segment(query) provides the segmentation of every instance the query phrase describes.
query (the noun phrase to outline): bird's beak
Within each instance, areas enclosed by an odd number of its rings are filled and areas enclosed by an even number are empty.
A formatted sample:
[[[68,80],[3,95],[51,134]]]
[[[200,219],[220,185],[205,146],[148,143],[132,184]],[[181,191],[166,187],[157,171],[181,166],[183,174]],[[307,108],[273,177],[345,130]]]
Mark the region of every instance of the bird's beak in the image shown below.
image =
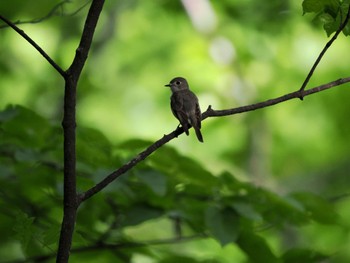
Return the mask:
[[[165,87],[171,87],[171,84],[166,84]]]

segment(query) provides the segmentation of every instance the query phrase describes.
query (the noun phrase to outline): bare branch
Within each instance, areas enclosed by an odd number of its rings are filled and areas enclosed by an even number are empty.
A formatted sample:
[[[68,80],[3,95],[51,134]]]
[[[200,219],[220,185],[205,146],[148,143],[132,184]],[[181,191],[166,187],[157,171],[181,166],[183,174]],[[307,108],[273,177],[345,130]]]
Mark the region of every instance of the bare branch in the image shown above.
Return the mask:
[[[305,91],[299,90],[279,97],[262,102],[241,107],[231,109],[223,110],[213,110],[210,105],[206,112],[202,113],[202,119],[206,119],[208,117],[215,117],[232,115],[240,113],[245,112],[251,111],[267,107],[289,100],[297,98],[303,97],[319,92],[326,90],[330,88],[344,84],[350,82],[350,77],[347,77],[333,81],[329,83],[318,86]]]
[[[113,172],[100,182],[93,187],[78,196],[78,202],[80,203],[91,197],[100,191],[117,178],[132,168],[137,164],[143,160],[159,148],[172,139],[183,133],[183,130],[180,126],[178,129],[167,135],[165,135],[160,139],[150,146],[147,149],[140,153],[130,161],[121,167],[117,170]]]
[[[87,59],[90,48],[97,23],[104,1],[105,0],[93,0],[85,23],[84,28],[80,42],[78,47],[76,50],[76,54],[74,58],[73,62],[67,72],[70,75],[76,79],[73,81],[77,81],[80,76],[82,70]]]
[[[64,136],[64,196],[63,205],[64,203],[63,219],[62,223],[56,262],[68,262],[76,220],[77,210],[78,206],[76,188],[76,134],[75,130],[76,126],[76,102],[77,84],[88,56],[96,26],[104,4],[104,0],[93,0],[88,13],[79,45],[76,51],[76,54],[72,63],[66,73],[64,99],[64,114],[62,123]]]
[[[53,60],[41,47],[37,45],[35,41],[30,38],[24,31],[20,29],[14,24],[10,21],[1,15],[0,14],[0,19],[10,26],[12,28],[19,34],[28,42],[45,58],[63,78],[66,78],[66,72],[59,66]]]
[[[76,10],[73,12],[69,14],[62,14],[62,16],[73,16],[77,14],[78,13],[88,5],[92,0],[90,0],[88,1]]]
[[[300,91],[304,91],[316,68],[321,60],[328,49],[333,43],[337,38],[338,36],[342,31],[345,27],[349,21],[350,17],[350,4],[349,7],[345,20],[340,25],[338,29],[332,38],[328,41],[323,49],[317,58],[311,69],[308,74],[302,85],[300,89]],[[303,95],[302,96],[301,94],[300,99],[303,100]]]
[[[202,115],[202,120],[203,120],[209,117],[215,117],[232,115],[236,114],[255,110],[267,107],[289,100],[293,99],[307,96],[337,86],[350,82],[350,77],[346,78],[340,79],[305,91],[298,91],[294,92],[272,99],[262,102],[241,107],[231,109],[221,110],[213,110],[210,105],[207,110]],[[117,170],[113,172],[100,182],[85,192],[80,194],[78,197],[78,202],[80,203],[86,200],[94,195],[99,192],[109,184],[123,174],[128,171],[155,151],[169,141],[177,137],[184,132],[181,126],[176,129],[176,130],[171,133],[164,136],[135,157]]]

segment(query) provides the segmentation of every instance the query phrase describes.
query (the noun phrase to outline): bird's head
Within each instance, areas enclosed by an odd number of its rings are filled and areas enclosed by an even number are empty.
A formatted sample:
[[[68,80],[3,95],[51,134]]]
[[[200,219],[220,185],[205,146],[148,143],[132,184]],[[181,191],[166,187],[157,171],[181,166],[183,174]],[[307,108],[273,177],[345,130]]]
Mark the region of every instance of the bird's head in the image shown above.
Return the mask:
[[[170,83],[165,85],[166,87],[170,87],[173,93],[174,92],[189,89],[188,84],[185,78],[181,77],[176,77],[170,81]]]

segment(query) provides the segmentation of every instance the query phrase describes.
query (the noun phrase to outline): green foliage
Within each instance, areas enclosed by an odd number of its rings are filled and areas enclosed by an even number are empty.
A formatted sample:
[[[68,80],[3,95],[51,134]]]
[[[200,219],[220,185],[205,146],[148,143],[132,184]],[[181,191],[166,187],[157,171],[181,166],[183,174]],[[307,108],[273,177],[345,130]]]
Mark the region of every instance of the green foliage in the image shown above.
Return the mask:
[[[330,203],[319,196],[313,194],[308,192],[309,193],[294,193],[293,196],[294,198],[303,204],[304,208],[311,218],[316,221],[320,223],[327,224],[337,224],[338,218],[337,214],[334,208]]]
[[[282,262],[282,261],[278,259],[279,258],[275,256],[266,242],[263,238],[253,233],[248,229],[247,229],[243,232],[242,232],[238,240],[237,241],[238,246],[246,253],[251,262],[255,263],[262,262],[268,262],[275,263]]]
[[[34,219],[33,217],[29,218],[27,214],[20,212],[17,213],[14,223],[13,230],[15,233],[15,238],[20,241],[21,245],[24,250],[27,250],[28,245],[31,240],[34,233],[33,224]]]
[[[231,209],[221,209],[217,207],[213,206],[209,206],[206,211],[205,215],[206,223],[207,228],[214,237],[219,240],[219,241],[223,246],[231,243],[235,242],[238,236],[240,227],[239,217],[237,213]]]
[[[284,197],[262,188],[258,188],[250,183],[238,181],[232,174],[225,172],[219,175],[213,175],[197,162],[190,158],[182,155],[172,148],[165,146],[126,176],[122,176],[105,191],[83,204],[79,211],[76,234],[74,239],[73,252],[75,248],[93,246],[100,243],[119,244],[141,241],[146,236],[151,240],[156,238],[160,240],[173,237],[175,242],[184,235],[207,235],[218,241],[221,245],[236,244],[252,262],[282,262],[273,252],[263,232],[258,235],[255,229],[263,225],[269,225],[281,231],[287,226],[307,225],[313,220],[325,224],[338,224],[337,217],[333,205],[320,197],[310,193],[294,193]],[[1,157],[6,166],[12,169],[1,177],[2,188],[1,203],[8,203],[16,213],[9,210],[2,213],[6,219],[1,226],[1,232],[10,235],[21,244],[21,251],[26,257],[45,254],[56,247],[59,230],[59,220],[57,213],[61,207],[61,202],[57,202],[61,198],[61,159],[53,153],[62,146],[53,144],[62,142],[58,139],[54,139],[57,127],[25,107],[11,106],[1,112]],[[80,171],[78,175],[79,180],[89,181],[89,184],[81,184],[82,191],[106,174],[118,160],[127,156],[147,143],[140,140],[122,144],[117,155],[111,151],[112,146],[107,139],[94,129],[80,127],[78,148],[82,151],[79,155]],[[283,255],[284,262],[291,262],[299,258],[314,260],[321,258],[321,253],[306,248],[301,250],[290,250]],[[179,256],[160,257],[160,262],[166,262]],[[151,225],[157,221],[160,228],[151,230]],[[23,141],[19,138],[30,138],[31,142]],[[5,238],[0,241],[4,244],[9,240]],[[163,224],[168,225],[167,229],[161,229]],[[148,255],[141,250],[136,253]],[[189,256],[188,260],[195,259]]]
[[[348,120],[349,93],[346,87],[308,97],[302,102],[289,102],[270,109],[225,118],[207,119],[203,124],[204,145],[198,144],[191,129],[190,136],[181,136],[160,149],[79,207],[70,262],[238,262],[349,262],[349,231],[348,186],[350,126]],[[186,76],[199,97],[202,109],[210,105],[217,109],[239,106],[282,95],[298,88],[319,51],[326,41],[321,30],[310,29],[301,13],[301,5],[295,1],[210,1],[216,16],[216,27],[208,33],[197,32],[180,1],[107,1],[78,89],[77,120],[77,169],[78,193],[87,190],[178,125],[169,108],[169,93],[162,86],[176,75]],[[63,82],[36,52],[11,30],[1,28],[0,63],[1,88],[0,105],[5,109],[0,112],[0,259],[7,261],[49,255],[56,251],[62,217],[63,169],[61,117]],[[70,16],[84,4],[80,1],[68,1],[57,12],[56,16],[34,25],[19,25],[65,69],[70,63],[79,40],[87,9]],[[302,12],[317,14],[315,19],[322,22],[328,35],[337,30],[347,11],[349,1],[304,0]],[[318,85],[348,74],[347,41],[339,37],[336,50],[315,73],[310,85]],[[14,20],[28,20],[46,15],[58,1],[41,1],[36,5],[21,1],[0,2],[0,13]],[[217,62],[214,55],[217,41],[223,39],[232,46],[233,58],[227,65]],[[343,32],[347,36],[350,31],[348,25]],[[17,103],[23,106],[6,106]]]
[[[313,263],[322,262],[326,261],[330,259],[330,257],[312,250],[295,248],[288,251],[284,254],[282,258],[284,263],[286,263],[308,262]]]
[[[320,20],[323,24],[325,30],[328,36],[329,36],[334,32],[338,30],[338,29],[345,19],[349,10],[349,1],[331,0],[304,0],[302,5],[304,14],[307,13],[316,13],[316,19]],[[349,22],[343,30],[344,35],[348,36],[350,33],[350,24]]]

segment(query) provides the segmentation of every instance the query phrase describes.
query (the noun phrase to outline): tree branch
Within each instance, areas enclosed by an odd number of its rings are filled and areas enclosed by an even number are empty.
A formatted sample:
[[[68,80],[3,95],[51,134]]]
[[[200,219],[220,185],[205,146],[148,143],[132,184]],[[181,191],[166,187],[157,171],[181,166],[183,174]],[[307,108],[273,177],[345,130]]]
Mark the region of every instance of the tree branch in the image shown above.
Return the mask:
[[[84,28],[82,35],[81,40],[77,49],[73,62],[67,72],[70,76],[76,76],[75,82],[80,76],[82,70],[86,61],[91,45],[98,19],[104,3],[104,0],[94,0],[91,5]]]
[[[206,119],[208,117],[215,117],[232,115],[240,113],[245,112],[251,111],[267,107],[289,100],[297,98],[303,97],[319,92],[326,90],[330,88],[344,84],[350,82],[350,77],[334,80],[332,82],[315,87],[308,90],[301,91],[301,90],[296,91],[279,97],[262,102],[236,108],[224,110],[213,110],[210,105],[205,113],[202,114],[202,119]]]
[[[55,62],[53,60],[47,53],[30,38],[24,31],[20,29],[13,23],[1,15],[0,14],[0,19],[10,26],[12,28],[19,34],[28,42],[44,57],[63,78],[66,78],[66,72]]]
[[[340,25],[338,29],[332,38],[328,41],[323,49],[317,58],[307,76],[302,85],[300,89],[300,91],[304,91],[316,68],[321,60],[328,49],[333,43],[337,38],[338,36],[342,31],[345,27],[349,21],[350,17],[350,4],[348,10],[345,20]],[[300,99],[303,100],[303,95],[302,96],[301,94]]]
[[[104,4],[104,0],[93,0],[88,13],[85,23],[81,39],[73,61],[66,73],[65,83],[64,104],[64,115],[62,124],[64,135],[64,198],[63,202],[64,206],[64,212],[60,236],[56,262],[68,262],[72,241],[76,219],[77,210],[78,206],[76,188],[76,135],[75,131],[76,125],[76,96],[77,84],[88,55],[91,46],[92,40],[97,23]]]
[[[262,102],[241,107],[231,109],[221,110],[213,110],[210,105],[207,110],[202,114],[202,120],[203,120],[209,117],[216,117],[232,115],[236,114],[255,110],[267,107],[289,100],[293,99],[307,96],[337,86],[350,82],[350,77],[346,77],[348,78],[339,79],[335,81],[322,85],[313,88],[305,91],[301,91],[301,90],[294,92],[272,99]],[[110,174],[104,179],[100,182],[85,192],[78,195],[78,202],[80,203],[86,200],[94,195],[99,192],[109,184],[143,160],[159,148],[169,141],[177,137],[184,132],[181,126],[176,129],[176,130],[169,134],[165,135],[160,139],[139,154],[127,163],[115,171]]]

